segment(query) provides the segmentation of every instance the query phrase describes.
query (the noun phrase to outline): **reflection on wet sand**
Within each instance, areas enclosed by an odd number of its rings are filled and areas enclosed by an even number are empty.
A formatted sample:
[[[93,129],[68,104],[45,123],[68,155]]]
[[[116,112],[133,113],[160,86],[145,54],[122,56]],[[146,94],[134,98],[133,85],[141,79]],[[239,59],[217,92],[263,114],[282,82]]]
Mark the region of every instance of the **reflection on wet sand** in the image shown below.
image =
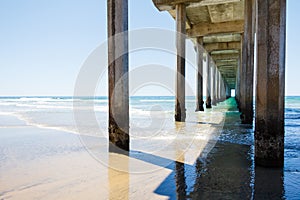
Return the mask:
[[[114,154],[110,154],[109,159],[110,168],[108,170],[109,190],[109,199],[130,199],[130,189],[135,188],[134,184],[130,186],[130,178],[136,175],[128,173],[129,160],[135,159],[168,169],[172,171],[161,183],[154,191],[156,194],[167,197],[169,199],[261,199],[283,199],[284,195],[283,180],[282,181],[283,174],[282,170],[261,168],[256,168],[254,173],[253,162],[251,158],[252,147],[247,145],[241,145],[219,142],[204,161],[200,156],[196,161],[194,165],[189,165],[184,162],[185,156],[184,152],[177,152],[176,155],[177,160],[172,162],[168,159],[141,152],[135,152],[128,158]],[[166,166],[159,163],[170,163]],[[118,166],[115,170],[113,166]],[[150,177],[154,175],[149,174]]]
[[[239,112],[232,108],[226,108],[228,112],[224,116],[219,116],[221,120],[217,121],[214,116],[208,117],[199,116],[199,121],[204,122],[199,125],[204,126],[210,132],[205,132],[209,136],[205,140],[193,136],[190,131],[196,130],[200,123],[174,123],[174,130],[177,134],[177,136],[168,141],[158,139],[150,141],[153,147],[160,149],[156,151],[143,151],[141,147],[149,141],[145,140],[135,140],[136,148],[125,155],[114,153],[109,153],[108,160],[108,179],[109,199],[171,199],[280,199],[284,199],[283,170],[279,169],[254,168],[253,153],[253,145],[240,139],[251,136],[253,132],[253,128],[248,126],[243,126],[239,124]],[[241,143],[238,143],[226,140],[228,134],[230,139],[235,139]],[[232,133],[240,133],[236,138],[232,137]],[[99,155],[103,154],[102,150]]]
[[[271,199],[273,200],[278,199],[285,199],[284,183],[283,178],[283,169],[268,169],[260,167],[256,167],[255,170],[255,180],[254,199]]]
[[[175,161],[175,173],[176,185],[176,189],[177,199],[186,199],[186,188],[187,190],[185,175],[185,171],[184,160],[185,162],[184,152],[180,151],[178,152],[177,150],[176,155],[177,161]]]
[[[186,187],[185,172],[184,163],[178,162],[176,162],[176,170],[175,168],[176,174],[176,187],[177,199],[186,199]]]
[[[251,162],[246,156],[250,148],[246,146],[241,147],[237,145],[227,144],[218,143],[215,148],[208,157],[205,164],[199,161],[196,164],[196,169],[197,173],[199,173],[195,182],[194,191],[192,191],[192,195],[193,199],[250,199],[252,194],[251,187]]]
[[[208,157],[204,164],[202,159],[198,159],[193,166],[185,164],[176,160],[174,170],[160,185],[155,192],[161,195],[168,196],[169,199],[187,199],[185,198],[194,199],[250,199],[252,195],[251,180],[252,175],[251,168],[251,162],[245,156],[250,147],[244,147],[241,153],[241,148],[235,146],[225,149],[228,144],[221,144],[221,143],[216,146],[217,149],[212,152]],[[168,188],[173,188],[176,187],[176,195],[172,194]]]
[[[159,186],[155,191],[155,193],[168,197],[168,199],[254,199],[284,199],[283,174],[282,169],[254,168],[253,153],[253,146],[246,144],[236,144],[223,141],[219,141],[205,158],[201,153],[196,161],[193,165],[185,164],[185,156],[184,152],[177,152],[180,156],[176,155],[176,159],[173,166],[173,171]],[[232,128],[232,123],[234,118],[238,119],[238,112],[226,116],[231,123],[229,123],[228,129]],[[252,131],[252,127],[246,126],[239,126],[238,128],[242,134]],[[222,134],[226,134],[226,127],[224,127]]]

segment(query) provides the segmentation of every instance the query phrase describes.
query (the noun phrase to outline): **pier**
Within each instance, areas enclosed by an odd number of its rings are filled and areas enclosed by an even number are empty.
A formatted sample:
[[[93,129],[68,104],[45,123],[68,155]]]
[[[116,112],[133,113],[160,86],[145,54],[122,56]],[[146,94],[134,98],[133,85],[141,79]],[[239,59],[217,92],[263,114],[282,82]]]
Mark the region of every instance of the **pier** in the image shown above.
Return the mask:
[[[184,122],[186,118],[185,97],[185,69],[186,39],[193,40],[197,54],[198,68],[197,81],[197,90],[195,110],[201,112],[205,109],[210,109],[231,96],[231,90],[235,90],[235,96],[240,112],[241,124],[255,125],[255,164],[267,167],[282,167],[284,163],[284,104],[285,70],[286,22],[286,0],[152,0],[158,11],[167,12],[176,20],[176,31],[177,63],[175,114],[175,121]],[[107,0],[108,26],[109,97],[109,132],[110,148],[117,148],[127,151],[129,150],[129,122],[128,65],[128,0]],[[203,88],[203,67],[207,68],[206,81],[207,88]],[[206,89],[206,101],[204,107],[203,94]],[[203,59],[206,59],[207,66],[203,66]],[[254,97],[255,95],[255,114],[253,106]],[[256,93],[253,92],[255,82]],[[118,33],[119,37],[113,37]]]

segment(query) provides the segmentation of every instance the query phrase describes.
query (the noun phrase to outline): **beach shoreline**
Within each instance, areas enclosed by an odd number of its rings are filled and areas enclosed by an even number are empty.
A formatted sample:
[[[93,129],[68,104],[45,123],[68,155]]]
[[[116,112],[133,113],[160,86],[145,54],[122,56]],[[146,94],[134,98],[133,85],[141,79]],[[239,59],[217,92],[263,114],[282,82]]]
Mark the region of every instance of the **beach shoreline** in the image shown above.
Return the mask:
[[[220,104],[217,108],[205,113],[196,113],[184,123],[171,122],[167,127],[176,134],[171,137],[164,137],[164,135],[154,135],[139,137],[136,133],[131,139],[131,150],[128,156],[108,152],[107,137],[96,137],[71,133],[50,128],[43,128],[27,125],[25,122],[11,116],[2,121],[0,129],[0,199],[169,199],[188,198],[192,199],[223,198],[233,199],[272,198],[282,198],[293,199],[297,198],[299,189],[298,181],[300,177],[298,153],[286,158],[286,166],[283,171],[255,168],[253,158],[253,131],[252,127],[241,125],[239,121],[239,115],[234,104],[230,100]],[[286,154],[296,153],[290,149],[288,144]],[[225,115],[218,115],[222,111]],[[274,179],[267,179],[270,175]],[[222,116],[220,120],[217,116]]]

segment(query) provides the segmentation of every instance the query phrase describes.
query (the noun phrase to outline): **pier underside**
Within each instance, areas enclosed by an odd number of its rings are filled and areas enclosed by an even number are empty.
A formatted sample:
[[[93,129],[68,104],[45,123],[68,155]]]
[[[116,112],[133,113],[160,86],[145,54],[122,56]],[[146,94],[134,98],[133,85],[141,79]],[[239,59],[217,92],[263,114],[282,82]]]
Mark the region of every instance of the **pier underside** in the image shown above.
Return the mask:
[[[235,90],[235,95],[240,113],[241,123],[252,125],[254,117],[253,106],[253,97],[256,96],[255,131],[255,156],[257,165],[279,167],[283,166],[284,134],[284,113],[285,59],[286,5],[286,0],[152,0],[159,11],[167,11],[176,21],[176,30],[177,64],[175,111],[175,121],[185,122],[186,118],[185,95],[185,70],[186,38],[194,42],[197,53],[198,67],[196,105],[196,111],[204,111],[203,92],[203,68],[206,67],[206,110],[230,97],[231,89]],[[128,53],[124,54],[120,60],[115,56],[128,48],[128,38],[126,34],[118,40],[109,40],[109,66],[110,99],[109,103],[110,113],[110,141],[119,148],[128,150],[129,144],[128,84]],[[128,0],[108,0],[108,35],[112,36],[123,31],[127,31],[128,23]],[[115,83],[121,79],[121,87],[117,88],[118,93],[112,93],[116,88]],[[254,52],[257,52],[256,67],[254,63]],[[254,82],[256,78],[256,94],[253,93]],[[202,66],[204,58],[208,66]],[[116,121],[121,121],[120,126],[116,126]],[[120,112],[113,113],[114,109]],[[254,75],[255,67],[257,73]]]
[[[197,52],[206,55],[208,65],[207,68],[206,108],[210,108],[231,95],[229,91],[234,89],[236,93],[236,98],[240,112],[241,123],[252,125],[254,116],[253,105],[253,96],[256,96],[255,136],[256,152],[255,156],[256,160],[256,164],[266,166],[283,166],[284,132],[284,89],[285,57],[286,8],[286,0],[152,0],[159,11],[166,11],[177,21],[186,22],[186,30],[181,32],[186,34],[189,39],[193,41],[198,50]],[[185,16],[178,16],[178,5],[182,8],[184,5],[186,14]],[[197,102],[202,102],[203,92],[198,89]],[[257,47],[257,66],[254,65],[255,42]],[[203,73],[201,64],[202,60],[198,58],[198,73]],[[198,78],[198,86],[203,86],[203,79]],[[256,76],[256,94],[253,93],[254,81]],[[205,48],[201,53],[199,46]],[[255,67],[257,72],[254,75]],[[182,48],[177,45],[177,49]],[[202,108],[200,104],[196,106]]]

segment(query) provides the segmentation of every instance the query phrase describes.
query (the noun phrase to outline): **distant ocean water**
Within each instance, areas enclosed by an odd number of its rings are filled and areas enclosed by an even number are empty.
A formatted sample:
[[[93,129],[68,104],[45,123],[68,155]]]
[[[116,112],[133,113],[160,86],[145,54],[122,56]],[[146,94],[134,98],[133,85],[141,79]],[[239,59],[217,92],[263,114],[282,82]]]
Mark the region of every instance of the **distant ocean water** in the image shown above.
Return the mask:
[[[8,116],[15,116],[27,124],[43,128],[51,128],[80,134],[75,122],[73,110],[76,106],[85,107],[93,105],[93,109],[89,107],[89,111],[93,111],[97,120],[97,126],[90,125],[84,128],[84,133],[93,135],[101,130],[105,135],[107,131],[108,107],[108,101],[107,97],[93,97],[89,98],[85,97],[79,98],[56,96],[42,97],[37,96],[33,97],[0,97],[0,126],[12,126],[14,125]],[[135,96],[130,98],[130,119],[131,127],[145,127],[150,126],[151,120],[151,114],[157,113],[157,116],[163,115],[164,120],[173,121],[174,109],[175,100],[173,96]],[[285,109],[285,148],[289,155],[300,152],[300,97],[286,96]],[[253,143],[253,134],[251,131],[247,134],[239,134],[239,130],[234,129],[220,138],[229,142],[251,144]],[[195,109],[195,98],[189,95],[186,100],[187,113],[193,113]],[[236,127],[237,121],[232,121],[228,120],[225,125],[229,126],[231,125]],[[218,106],[214,109],[218,112]],[[230,120],[230,113],[228,113],[229,117]]]
[[[23,121],[28,125],[36,126],[42,128],[51,128],[76,133],[83,134],[78,132],[74,118],[74,114],[73,110],[77,108],[84,110],[85,109],[90,112],[94,112],[97,119],[97,127],[90,126],[85,129],[85,134],[89,134],[94,135],[99,129],[106,132],[107,128],[108,110],[108,101],[107,97],[97,97],[93,98],[83,97],[77,98],[56,96],[42,97],[36,96],[34,97],[0,97],[0,117],[9,116],[13,116],[18,118]],[[140,97],[130,97],[130,122],[132,127],[147,126],[149,123],[151,115],[157,113],[158,116],[163,113],[165,119],[173,120],[175,102],[174,97],[168,96],[159,96],[155,97],[151,96],[144,96]],[[186,101],[187,111],[190,112],[194,112],[195,108],[195,101],[194,97],[187,97]],[[0,126],[9,126],[10,123],[7,118],[5,121],[0,122]],[[168,114],[170,118],[166,117]]]
[[[74,106],[83,105],[92,105],[99,125],[100,123],[103,130],[107,130],[108,106],[108,101],[107,97],[101,97],[89,98],[85,97],[79,98],[56,96],[42,97],[37,96],[33,97],[0,97],[0,118],[1,116],[0,126],[12,126],[8,118],[5,119],[5,116],[14,116],[25,122],[26,124],[44,128],[53,128],[75,133],[77,132],[73,111]],[[175,99],[171,96],[139,96],[130,98],[130,121],[135,125],[139,125],[139,123],[143,123],[147,124],[151,113],[163,113],[170,116],[170,120],[173,120]],[[286,97],[285,108],[285,145],[287,149],[300,151],[300,97],[288,96],[290,97]],[[187,112],[194,112],[195,108],[195,97],[186,97],[186,102]],[[226,139],[232,142],[242,142],[234,138],[237,137],[233,131],[232,138],[228,138]],[[253,137],[249,137],[247,138],[241,138],[247,143],[253,143]],[[91,126],[91,130],[86,130],[91,134],[95,133]],[[81,102],[75,105],[72,101]],[[138,119],[143,119],[142,121]]]
[[[60,97],[51,96],[47,97],[0,97],[0,127],[5,128],[10,128],[28,125],[35,126],[41,128],[61,130],[77,134],[83,134],[102,137],[107,137],[108,101],[107,97],[84,98]],[[173,96],[143,96],[139,97],[130,97],[130,126],[134,133],[133,138],[138,138],[149,137],[152,133],[154,137],[167,139],[175,135],[176,133],[165,132],[161,129],[159,134],[153,134],[152,129],[146,128],[152,126],[152,117],[162,119],[154,122],[159,124],[163,119],[167,125],[174,124],[174,107],[175,101]],[[285,174],[286,193],[288,197],[297,198],[299,193],[300,177],[300,97],[286,97],[285,108],[285,166],[284,170]],[[227,111],[226,116],[223,133],[219,138],[220,141],[243,145],[253,145],[253,128],[244,128],[236,118],[238,114],[237,111]],[[85,108],[90,111],[92,110],[97,121],[97,124],[92,124],[84,123],[84,127],[79,128],[75,121],[74,110],[74,104],[76,109],[82,110],[84,115]],[[189,119],[190,114],[195,112],[195,97],[186,97],[187,121],[194,119]],[[221,113],[224,106],[222,105],[213,108],[213,111]],[[205,137],[205,132],[198,131],[201,136]],[[209,114],[211,111],[205,111]],[[16,122],[15,118],[20,120]]]

